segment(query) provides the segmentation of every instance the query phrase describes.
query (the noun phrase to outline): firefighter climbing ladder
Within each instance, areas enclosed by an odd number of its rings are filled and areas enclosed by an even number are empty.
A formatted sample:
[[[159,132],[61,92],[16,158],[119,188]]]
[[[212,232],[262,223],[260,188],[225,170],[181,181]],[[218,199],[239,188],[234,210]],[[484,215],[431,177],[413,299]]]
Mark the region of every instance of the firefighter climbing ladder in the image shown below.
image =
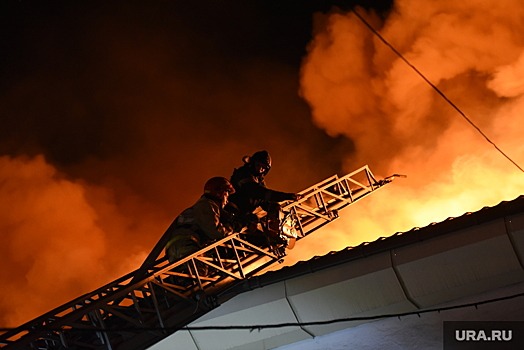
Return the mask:
[[[13,330],[5,331],[0,336],[0,349],[87,349],[130,350],[147,348],[216,307],[222,301],[220,293],[240,282],[274,265],[283,259],[281,252],[271,248],[262,248],[245,241],[243,233],[234,233],[175,263],[169,263],[162,252],[163,242],[159,242],[142,267],[94,291],[77,298]],[[301,198],[297,201],[285,203],[280,213],[286,213],[287,223],[291,220],[297,241],[336,219],[339,211],[380,188],[400,175],[393,175],[377,181],[367,165],[343,177],[333,176],[300,192]],[[199,275],[206,269],[205,275]]]

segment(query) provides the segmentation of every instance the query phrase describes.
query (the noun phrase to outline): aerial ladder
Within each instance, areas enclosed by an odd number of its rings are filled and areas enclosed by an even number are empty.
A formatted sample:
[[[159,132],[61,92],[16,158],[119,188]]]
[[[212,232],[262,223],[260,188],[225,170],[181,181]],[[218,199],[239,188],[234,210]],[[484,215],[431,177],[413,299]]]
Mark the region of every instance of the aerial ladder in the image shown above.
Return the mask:
[[[261,247],[250,243],[243,232],[236,232],[207,246],[199,251],[171,264],[163,251],[168,235],[169,227],[140,268],[102,287],[81,296],[15,329],[4,331],[0,336],[0,349],[39,349],[60,350],[65,349],[126,350],[145,349],[187,325],[232,297],[231,290],[235,285],[272,267],[283,260],[286,249],[292,248],[294,243],[338,218],[340,210],[356,202],[403,175],[396,174],[377,181],[367,165],[351,173],[341,177],[334,175],[300,192],[298,201],[282,202],[277,213],[263,217],[267,226],[277,226],[284,243],[280,246]],[[206,275],[201,275],[199,267],[206,266]]]

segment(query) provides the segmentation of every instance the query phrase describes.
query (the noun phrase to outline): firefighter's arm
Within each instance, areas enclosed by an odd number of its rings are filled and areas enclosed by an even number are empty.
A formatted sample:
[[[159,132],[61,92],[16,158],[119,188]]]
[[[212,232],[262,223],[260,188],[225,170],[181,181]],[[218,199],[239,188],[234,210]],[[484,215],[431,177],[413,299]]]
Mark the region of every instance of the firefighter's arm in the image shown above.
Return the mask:
[[[262,185],[258,184],[255,182],[248,182],[243,186],[248,193],[250,193],[253,198],[264,200],[270,202],[280,202],[286,200],[297,200],[297,195],[293,193],[288,193],[274,190],[267,188]]]

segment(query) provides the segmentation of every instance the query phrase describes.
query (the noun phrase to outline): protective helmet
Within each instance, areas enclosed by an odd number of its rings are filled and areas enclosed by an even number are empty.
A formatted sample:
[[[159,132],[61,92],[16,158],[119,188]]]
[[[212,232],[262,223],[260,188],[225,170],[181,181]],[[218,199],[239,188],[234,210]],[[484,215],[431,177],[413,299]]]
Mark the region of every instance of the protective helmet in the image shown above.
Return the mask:
[[[226,192],[232,195],[235,191],[234,188],[230,182],[226,178],[222,177],[213,177],[206,182],[204,186],[204,193],[206,193],[216,197],[221,197]]]
[[[264,174],[267,174],[271,168],[271,158],[268,152],[264,150],[255,153],[249,158],[249,162],[254,165],[258,163],[262,165],[265,169]]]

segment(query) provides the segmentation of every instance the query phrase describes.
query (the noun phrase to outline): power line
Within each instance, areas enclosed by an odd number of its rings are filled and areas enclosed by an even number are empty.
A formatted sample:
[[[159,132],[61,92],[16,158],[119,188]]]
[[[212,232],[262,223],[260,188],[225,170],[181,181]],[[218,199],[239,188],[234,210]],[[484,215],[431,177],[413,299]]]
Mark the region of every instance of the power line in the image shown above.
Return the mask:
[[[165,331],[172,332],[180,330],[198,331],[209,330],[248,330],[252,331],[257,330],[282,328],[291,327],[302,327],[324,325],[354,321],[369,321],[390,318],[400,318],[415,315],[419,316],[425,314],[473,307],[477,308],[482,305],[524,297],[524,292],[512,295],[484,300],[476,302],[443,307],[420,310],[402,313],[388,314],[383,314],[371,316],[351,317],[320,321],[304,322],[296,322],[272,324],[250,325],[211,326],[173,327],[126,327],[104,328],[93,327],[87,328],[68,328],[64,329],[50,325],[30,329],[35,332],[62,331],[109,332],[124,332]],[[12,328],[2,327],[0,331],[5,332],[18,329],[19,328]]]
[[[524,169],[522,168],[512,159],[493,142],[481,129],[470,120],[462,110],[457,106],[436,86],[427,78],[397,50],[376,30],[353,8],[351,10],[364,25],[369,29],[387,46],[412,69],[427,83],[447,102],[472,126],[485,138],[485,140],[494,146],[496,150],[512,163],[522,172],[524,172]]]

